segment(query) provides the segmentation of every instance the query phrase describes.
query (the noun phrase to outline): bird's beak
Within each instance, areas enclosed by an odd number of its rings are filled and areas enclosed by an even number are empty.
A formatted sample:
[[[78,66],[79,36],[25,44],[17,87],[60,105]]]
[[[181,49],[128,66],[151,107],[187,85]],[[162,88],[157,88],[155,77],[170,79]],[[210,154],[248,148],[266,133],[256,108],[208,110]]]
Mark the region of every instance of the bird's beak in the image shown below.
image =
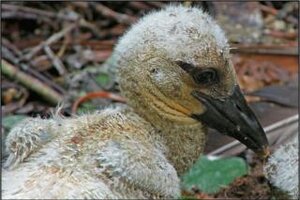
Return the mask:
[[[208,126],[217,130],[222,133],[230,136],[238,140],[259,155],[264,158],[269,155],[268,140],[267,140],[265,132],[252,111],[248,106],[242,93],[238,85],[236,85],[232,94],[232,95],[224,99],[215,99],[207,95],[197,91],[193,91],[192,95],[204,104],[206,108],[205,112],[201,114],[193,114],[192,117],[202,122]]]

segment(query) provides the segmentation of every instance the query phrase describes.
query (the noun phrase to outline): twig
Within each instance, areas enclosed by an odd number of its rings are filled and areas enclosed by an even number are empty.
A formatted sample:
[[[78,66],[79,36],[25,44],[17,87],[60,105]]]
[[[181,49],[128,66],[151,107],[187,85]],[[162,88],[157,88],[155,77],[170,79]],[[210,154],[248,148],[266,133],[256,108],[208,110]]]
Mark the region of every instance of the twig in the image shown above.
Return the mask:
[[[261,4],[259,6],[261,11],[274,15],[277,15],[278,11],[278,10],[272,7]]]
[[[71,2],[73,1],[69,2],[73,5],[83,9],[88,9],[89,7],[89,6],[88,2],[76,1]]]
[[[51,22],[51,19],[44,17],[39,17],[39,15],[34,14],[30,13],[20,12],[21,11],[16,12],[8,11],[3,11],[1,14],[1,19],[5,20],[6,19],[21,19],[36,20],[41,19],[46,22],[49,23]]]
[[[7,47],[12,51],[13,51],[13,54],[14,52],[16,56],[21,56],[22,54],[20,50],[7,39],[3,37],[2,38],[2,44]]]
[[[92,49],[93,50],[112,50],[114,45],[116,42],[116,40],[88,40],[86,41],[78,41],[79,44],[85,47],[88,47]]]
[[[298,55],[298,48],[297,46],[287,45],[286,46],[282,45],[278,46],[280,45],[234,45],[232,49],[231,48],[231,53],[253,53],[266,54],[285,55]]]
[[[287,39],[292,40],[296,39],[298,35],[299,34],[295,32],[291,33],[289,32],[277,31],[273,30],[271,31],[265,31],[264,33],[265,35],[269,35],[274,37]]]
[[[152,8],[148,5],[144,3],[146,2],[131,1],[129,2],[129,6],[131,6],[133,8],[141,10],[149,10]]]
[[[66,69],[65,67],[59,58],[59,57],[56,56],[53,52],[49,46],[45,45],[44,48],[44,50],[50,59],[51,59],[54,66],[56,68],[60,75],[64,75],[66,73]]]
[[[27,66],[27,71],[34,75],[36,77],[40,80],[47,84],[47,85],[51,86],[58,91],[64,94],[65,93],[67,92],[60,86],[53,81],[50,80],[50,78],[48,78],[43,75],[37,71]],[[25,65],[21,63],[20,65]]]
[[[95,36],[97,36],[99,38],[103,37],[104,35],[98,28],[98,27],[94,25],[95,24],[89,22],[84,19],[82,19],[79,21],[79,25],[82,27],[84,27],[91,30]]]
[[[5,46],[7,45],[3,45],[2,47],[1,45],[1,53],[3,57],[4,58],[8,60],[15,60],[16,58],[14,54]]]
[[[152,1],[147,2],[149,1],[145,2],[146,3],[150,5],[155,7],[160,8],[164,7],[166,4],[162,3],[164,2]]]
[[[103,15],[103,16],[114,19],[115,20],[120,23],[128,24],[129,25],[135,22],[136,22],[137,18],[135,17],[124,14],[119,13],[99,3],[90,2],[95,8],[95,10]]]
[[[52,69],[52,64],[47,55],[41,55],[36,57],[30,61],[30,65],[32,65],[39,73],[40,71],[40,73],[50,69],[51,67]]]
[[[119,24],[109,29],[106,29],[102,31],[102,34],[105,35],[115,36],[119,36],[124,33],[127,28],[127,25],[121,24]]]
[[[60,46],[59,50],[57,54],[57,55],[60,59],[64,54],[67,49],[68,43],[71,43],[71,38],[70,33],[68,34],[66,34],[64,38],[63,44],[61,45]]]
[[[74,29],[78,25],[75,23],[72,24],[66,27],[62,30],[54,34],[50,37],[44,42],[42,42],[37,46],[33,48],[30,52],[23,57],[24,58],[22,59],[29,60],[41,50],[46,46],[50,46],[53,43],[59,40],[63,37],[69,32]]]
[[[295,10],[295,12],[299,11],[299,4],[296,2],[289,2],[285,4],[284,5],[282,9],[278,11],[277,17],[281,19],[285,19],[286,21],[291,23],[297,26],[298,26],[298,19],[291,14],[288,13],[293,13]]]
[[[74,21],[78,20],[78,17],[75,17],[71,15],[58,14],[56,13],[43,10],[39,10],[39,9],[22,6],[10,4],[2,4],[1,7],[3,11],[10,11],[11,12],[10,16],[9,15],[9,13],[6,13],[6,16],[0,15],[3,17],[9,18],[15,15],[16,16],[22,17],[22,15],[24,15],[25,12],[29,17],[34,18],[45,19],[46,17],[51,18],[57,19],[74,22]]]
[[[31,74],[37,78],[50,86],[51,86],[58,91],[62,93],[65,93],[65,90],[63,88],[51,81],[46,77],[39,72],[34,69],[35,68],[30,65],[33,65],[31,60],[28,64],[23,62],[20,62],[21,53],[17,47],[16,47],[11,43],[7,40],[1,40],[3,41],[3,45],[1,48],[2,54],[4,58],[15,65],[18,65],[24,70]],[[6,48],[6,46],[8,47],[10,48]],[[13,50],[13,52],[10,51]]]
[[[294,24],[298,24],[298,20],[295,18],[291,16],[287,16],[285,12],[284,14],[284,10],[279,11],[276,9],[272,7],[268,6],[267,6],[260,4],[260,7],[261,11],[268,13],[278,18],[283,19],[288,22]]]
[[[63,101],[63,99],[62,95],[58,93],[54,90],[43,83],[39,80],[26,74],[25,73],[20,71],[14,66],[6,61],[2,59],[1,62],[1,69],[3,73],[3,74],[12,79],[16,79],[18,81],[23,85],[29,89],[35,92],[41,96],[46,100],[53,104],[56,104]]]
[[[75,23],[72,24],[66,27],[62,30],[54,34],[50,37],[44,42],[42,42],[37,46],[31,49],[31,51],[21,58],[23,59],[28,61],[29,60],[41,50],[47,46],[49,46],[54,43],[61,39],[63,37],[77,27],[77,24]],[[84,20],[80,20],[79,23],[79,25],[84,27],[89,28],[94,32],[94,34],[100,37],[102,36],[99,30],[94,26],[90,23]]]

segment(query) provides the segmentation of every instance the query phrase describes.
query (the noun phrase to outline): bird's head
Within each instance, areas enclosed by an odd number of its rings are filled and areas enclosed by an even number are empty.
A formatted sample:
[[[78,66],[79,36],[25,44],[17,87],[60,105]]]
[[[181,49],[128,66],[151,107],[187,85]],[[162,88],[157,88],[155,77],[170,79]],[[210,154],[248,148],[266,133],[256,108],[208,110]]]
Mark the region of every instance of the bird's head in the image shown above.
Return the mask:
[[[265,155],[268,144],[265,134],[260,124],[248,106],[237,84],[235,71],[230,60],[229,47],[224,33],[212,18],[197,8],[187,8],[180,6],[170,6],[160,11],[155,12],[144,17],[127,32],[120,40],[115,50],[116,59],[119,66],[119,80],[121,91],[128,101],[129,105],[154,125],[161,126],[169,120],[177,124],[190,124],[201,123],[235,138],[256,152]]]

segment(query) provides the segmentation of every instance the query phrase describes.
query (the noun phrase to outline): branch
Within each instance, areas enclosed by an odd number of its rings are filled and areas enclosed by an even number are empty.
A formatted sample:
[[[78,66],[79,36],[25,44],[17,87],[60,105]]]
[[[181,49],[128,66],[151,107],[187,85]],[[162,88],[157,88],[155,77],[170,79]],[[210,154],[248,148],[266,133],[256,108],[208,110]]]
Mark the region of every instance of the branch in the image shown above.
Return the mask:
[[[14,65],[19,66],[20,66],[21,69],[24,70],[35,77],[36,78],[54,88],[58,91],[62,93],[65,93],[65,90],[57,84],[55,82],[51,81],[46,77],[39,72],[35,70],[33,66],[33,62],[31,61],[28,63],[23,62],[19,62],[22,55],[20,51],[20,50],[7,40],[6,39],[2,39],[3,44],[1,48],[1,52],[3,56],[3,58]]]
[[[78,24],[74,23],[66,27],[62,30],[54,34],[50,37],[44,42],[42,42],[37,46],[32,49],[29,53],[24,56],[25,61],[26,60],[29,60],[41,50],[46,46],[50,46],[53,43],[59,40],[63,37],[69,32],[74,29],[77,25]]]
[[[94,7],[95,5],[95,10],[100,13],[104,16],[110,18],[115,19],[117,22],[127,24],[129,25],[135,22],[136,22],[137,18],[135,17],[124,14],[119,13],[103,5],[98,3],[90,2]]]
[[[16,17],[22,17],[22,14],[25,19],[26,17],[31,19],[32,17],[33,19],[40,18],[45,19],[46,17],[51,18],[69,21],[74,21],[78,20],[78,17],[75,17],[71,15],[58,14],[56,13],[38,9],[34,8],[27,7],[18,5],[6,4],[2,4],[1,7],[5,15],[0,14],[2,18],[10,18],[15,16]],[[49,21],[51,20],[46,20]]]
[[[46,100],[53,104],[56,104],[63,101],[63,99],[62,95],[58,93],[37,79],[30,76],[23,72],[18,70],[17,68],[6,61],[2,59],[1,62],[1,69],[3,73],[3,74],[12,79],[16,79],[18,81],[27,88],[35,92],[41,96]]]
[[[54,66],[56,68],[60,75],[64,75],[66,73],[66,69],[62,62],[59,58],[60,57],[56,56],[49,46],[45,45],[44,48],[44,50],[50,59],[51,59]]]
[[[265,54],[284,55],[298,55],[298,47],[290,44],[286,45],[259,45],[261,44],[256,45],[252,45],[236,44],[232,44],[232,47],[230,51],[232,53],[252,53]]]

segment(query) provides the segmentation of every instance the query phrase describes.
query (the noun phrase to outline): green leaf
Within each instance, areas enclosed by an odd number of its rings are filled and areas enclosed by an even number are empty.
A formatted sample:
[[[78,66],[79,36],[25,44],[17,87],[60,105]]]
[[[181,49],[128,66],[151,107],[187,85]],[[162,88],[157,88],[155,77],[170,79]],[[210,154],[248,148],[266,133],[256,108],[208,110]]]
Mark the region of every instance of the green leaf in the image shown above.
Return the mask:
[[[86,103],[81,104],[79,108],[78,109],[77,113],[80,114],[90,113],[91,112],[97,109],[97,108],[93,103],[89,102],[84,102]]]
[[[205,193],[215,193],[219,191],[223,187],[229,184],[236,178],[247,174],[247,165],[245,161],[241,158],[235,157],[215,159],[210,159],[206,156],[202,156],[186,174],[182,177],[183,181],[183,188],[190,191],[192,187],[196,187],[201,191]]]
[[[101,73],[97,75],[95,79],[98,85],[99,84],[101,86],[105,86],[109,84],[110,82],[110,78],[108,74],[104,73]]]
[[[2,121],[2,125],[5,129],[9,130],[11,129],[18,123],[24,119],[28,117],[29,116],[23,115],[11,115],[3,117]]]

